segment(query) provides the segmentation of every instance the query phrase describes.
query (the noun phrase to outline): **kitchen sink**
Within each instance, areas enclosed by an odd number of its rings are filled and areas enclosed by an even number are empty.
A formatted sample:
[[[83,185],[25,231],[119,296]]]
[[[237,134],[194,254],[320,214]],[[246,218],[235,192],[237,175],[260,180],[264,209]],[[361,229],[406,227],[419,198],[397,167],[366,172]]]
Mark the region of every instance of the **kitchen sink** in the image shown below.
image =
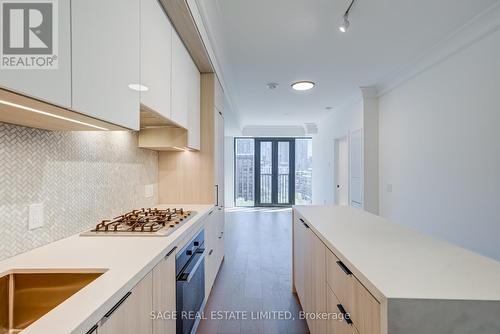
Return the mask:
[[[0,334],[5,334],[18,333],[27,327],[100,276],[104,272],[34,272],[13,272],[4,276],[0,277]]]

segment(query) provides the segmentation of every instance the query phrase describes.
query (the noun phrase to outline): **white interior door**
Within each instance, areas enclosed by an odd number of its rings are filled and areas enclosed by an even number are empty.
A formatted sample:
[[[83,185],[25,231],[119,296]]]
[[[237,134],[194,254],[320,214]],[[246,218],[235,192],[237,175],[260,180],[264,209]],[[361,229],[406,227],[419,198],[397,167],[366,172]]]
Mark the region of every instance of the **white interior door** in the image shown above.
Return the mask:
[[[337,139],[335,145],[336,150],[335,159],[336,187],[336,204],[341,205],[349,205],[349,155],[348,138],[344,136],[343,138]]]

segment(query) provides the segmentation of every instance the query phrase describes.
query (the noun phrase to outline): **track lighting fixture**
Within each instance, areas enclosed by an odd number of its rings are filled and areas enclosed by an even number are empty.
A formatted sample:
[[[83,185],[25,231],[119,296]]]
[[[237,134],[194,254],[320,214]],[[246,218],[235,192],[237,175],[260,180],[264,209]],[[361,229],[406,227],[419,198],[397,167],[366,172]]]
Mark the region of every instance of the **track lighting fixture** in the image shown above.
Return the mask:
[[[343,16],[343,21],[342,25],[339,28],[339,30],[343,33],[347,32],[348,29],[350,25],[349,16],[350,11],[355,1],[356,0],[352,0],[349,6]]]

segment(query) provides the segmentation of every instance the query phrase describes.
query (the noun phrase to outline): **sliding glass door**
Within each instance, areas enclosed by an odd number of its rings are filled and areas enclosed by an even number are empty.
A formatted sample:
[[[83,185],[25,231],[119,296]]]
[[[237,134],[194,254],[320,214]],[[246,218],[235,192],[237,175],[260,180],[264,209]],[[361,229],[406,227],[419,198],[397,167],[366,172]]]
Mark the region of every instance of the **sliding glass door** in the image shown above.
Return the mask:
[[[295,186],[294,179],[295,162],[294,151],[295,139],[271,138],[255,138],[255,206],[271,206],[292,205],[294,201]]]

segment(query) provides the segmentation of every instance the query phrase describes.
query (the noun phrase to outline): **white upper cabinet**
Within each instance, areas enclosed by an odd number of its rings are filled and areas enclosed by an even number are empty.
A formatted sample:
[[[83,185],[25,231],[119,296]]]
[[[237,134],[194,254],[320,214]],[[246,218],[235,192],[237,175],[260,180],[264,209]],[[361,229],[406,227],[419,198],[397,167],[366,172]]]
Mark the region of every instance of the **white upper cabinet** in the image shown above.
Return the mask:
[[[171,120],[171,83],[172,61],[172,26],[161,5],[157,0],[141,0],[141,83],[149,89],[141,93],[141,103],[165,117]]]
[[[0,86],[7,89],[54,104],[67,108],[71,108],[71,68],[70,25],[71,21],[70,16],[70,1],[59,1],[57,7],[58,13],[54,13],[57,15],[58,30],[53,34],[53,47],[55,47],[58,63],[57,69],[0,69]],[[37,38],[30,35],[30,41]]]
[[[139,91],[131,89],[129,85],[140,85],[140,0],[71,0],[72,24],[72,106],[74,110],[130,129],[139,130],[139,120],[140,96]]]
[[[191,82],[190,78],[191,72],[191,63],[192,61],[189,54],[177,33],[173,30],[172,39],[172,117],[172,121],[187,129],[188,127],[188,114],[190,91],[189,93]]]

